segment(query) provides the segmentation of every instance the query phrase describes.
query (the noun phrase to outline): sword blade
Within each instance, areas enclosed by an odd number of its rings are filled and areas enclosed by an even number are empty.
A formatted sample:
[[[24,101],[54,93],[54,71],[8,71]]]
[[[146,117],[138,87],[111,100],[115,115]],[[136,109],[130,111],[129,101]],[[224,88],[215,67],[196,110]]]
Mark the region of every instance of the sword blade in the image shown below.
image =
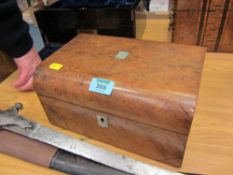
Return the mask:
[[[58,148],[77,155],[81,156],[85,158],[105,165],[134,175],[182,175],[179,173],[173,172],[162,169],[125,156],[116,153],[97,146],[93,145],[81,140],[77,139],[71,137],[58,132],[40,124],[26,119],[22,116],[18,115],[18,111],[23,108],[22,104],[17,103],[14,107],[4,111],[0,111],[0,128],[11,131],[27,137],[50,145],[54,146]]]
[[[34,122],[31,122],[32,126],[32,129],[23,129],[16,126],[7,126],[2,128],[25,136],[38,141],[51,145],[69,152],[86,158],[94,161],[108,166],[131,174],[138,175],[181,175],[180,173],[172,172],[153,166],[144,163],[136,160],[116,153],[88,143],[84,141],[73,138],[46,127]]]

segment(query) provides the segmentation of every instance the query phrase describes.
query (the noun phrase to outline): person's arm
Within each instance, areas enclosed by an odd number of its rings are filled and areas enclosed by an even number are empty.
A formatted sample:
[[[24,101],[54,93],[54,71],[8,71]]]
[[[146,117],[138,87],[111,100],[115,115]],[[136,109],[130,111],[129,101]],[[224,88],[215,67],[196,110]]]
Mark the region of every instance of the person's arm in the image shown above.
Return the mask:
[[[1,0],[0,3],[0,50],[4,51],[7,54],[12,58],[13,58],[19,70],[19,77],[17,81],[13,84],[17,89],[22,90],[29,90],[33,89],[32,84],[32,77],[34,72],[36,68],[40,63],[41,61],[39,56],[35,49],[33,48],[33,44],[32,39],[29,33],[29,26],[23,21],[21,12],[17,4],[16,0]]]
[[[32,47],[32,40],[28,31],[29,31],[29,27],[22,19],[22,15],[19,8],[18,8],[16,0],[1,0],[0,3],[0,39],[1,37],[0,44],[0,49],[2,50],[12,58],[15,58],[20,57],[28,52]]]

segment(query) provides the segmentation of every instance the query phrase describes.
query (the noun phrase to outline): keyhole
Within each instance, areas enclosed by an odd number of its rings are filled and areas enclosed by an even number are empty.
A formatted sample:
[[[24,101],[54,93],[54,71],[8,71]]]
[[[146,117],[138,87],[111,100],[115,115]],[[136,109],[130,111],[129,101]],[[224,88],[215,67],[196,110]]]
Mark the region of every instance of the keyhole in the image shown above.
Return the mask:
[[[96,118],[97,116],[97,122],[99,126],[104,128],[108,128],[108,121],[107,117],[105,117],[97,115]]]

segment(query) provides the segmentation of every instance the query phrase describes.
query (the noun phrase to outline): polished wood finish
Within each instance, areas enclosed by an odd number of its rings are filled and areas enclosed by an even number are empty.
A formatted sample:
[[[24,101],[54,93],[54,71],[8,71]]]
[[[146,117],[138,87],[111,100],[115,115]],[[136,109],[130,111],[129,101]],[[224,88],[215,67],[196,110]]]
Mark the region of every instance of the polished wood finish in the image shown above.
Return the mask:
[[[232,140],[233,136],[233,105],[232,101],[233,97],[233,70],[233,54],[209,53],[206,56],[202,81],[195,115],[185,153],[183,163],[181,168],[175,168],[147,158],[102,143],[92,139],[90,139],[57,127],[49,123],[45,113],[35,93],[36,92],[25,93],[19,92],[11,86],[12,82],[17,78],[17,74],[15,73],[4,81],[0,86],[0,108],[4,110],[16,102],[22,102],[24,105],[24,109],[21,114],[32,120],[39,122],[58,131],[86,141],[86,142],[100,146],[104,148],[121,154],[127,156],[129,156],[149,164],[174,171],[178,171],[192,173],[217,175],[221,174],[228,175],[232,175],[233,169],[232,163],[233,161],[233,144]],[[63,173],[40,167],[0,153],[0,174],[9,175],[62,175]]]
[[[185,153],[183,163],[181,168],[175,168],[147,158],[126,151],[115,147],[104,144],[93,139],[90,139],[57,127],[48,122],[48,120],[39,100],[35,92],[24,93],[16,90],[11,85],[18,75],[15,73],[0,84],[0,108],[4,110],[16,102],[22,102],[24,105],[24,110],[20,113],[29,119],[33,120],[64,133],[93,144],[100,146],[104,148],[136,159],[156,166],[174,171],[193,173],[217,175],[221,174],[228,175],[232,175],[233,169],[232,163],[233,161],[233,144],[232,140],[233,134],[233,102],[232,104],[233,95],[232,91],[233,87],[233,54],[211,53],[207,53],[205,61],[204,68],[198,101],[194,119],[192,126]],[[0,153],[0,174],[9,175],[63,175],[63,173],[40,167],[12,157]],[[167,30],[168,20],[166,19],[146,19],[146,24],[147,22],[145,33],[141,32],[138,37],[146,39],[151,39],[163,41],[167,41],[167,35],[165,34]],[[140,29],[140,20],[137,24]]]
[[[217,51],[218,43],[218,37],[221,37],[221,35],[220,31],[223,20],[226,20],[224,19],[223,19],[225,11],[225,6],[227,2],[227,0],[212,0],[208,2],[206,9],[205,15],[206,17],[203,22],[202,34],[202,38],[200,43],[198,44],[205,46],[206,46],[208,51]]]
[[[218,51],[221,52],[233,52],[233,0],[231,0],[231,4],[230,2],[226,18],[224,25],[223,31],[222,32],[222,36],[219,44]]]
[[[207,47],[207,50],[211,52],[233,52],[232,42],[233,40],[233,36],[232,23],[233,19],[232,0],[199,0],[195,1],[185,0],[176,0],[174,3],[175,7],[174,8],[174,21],[173,42],[178,43],[186,44],[201,45]]]
[[[82,34],[70,42],[57,52],[48,58],[36,72],[34,78],[34,86],[40,97],[43,105],[52,123],[77,132],[79,133],[157,160],[176,166],[181,165],[186,140],[189,132],[193,117],[197,98],[204,59],[205,49],[200,47],[180,45],[112,37]],[[98,77],[110,80],[115,82],[115,86],[111,96],[107,96],[89,92],[88,90],[92,77]],[[103,129],[97,125],[96,115],[104,116],[113,121],[108,129]],[[119,60],[114,57],[121,50],[127,51],[130,55],[124,60]],[[55,62],[63,65],[62,69],[58,71],[51,70],[48,66]],[[136,138],[140,138],[144,145],[144,150],[140,147],[132,147],[138,142]],[[80,120],[87,125],[77,124],[77,129],[72,125]],[[57,99],[51,102],[45,102],[50,98]],[[76,109],[72,112],[77,104]],[[45,96],[49,98],[41,98]]]
[[[11,58],[8,58],[4,53],[0,51],[0,82],[2,81],[13,72],[16,70],[16,66]]]
[[[199,34],[199,30],[201,23],[200,23],[202,15],[203,1],[205,0],[174,0],[174,26],[173,37],[172,41],[176,43],[183,44],[189,44],[194,45],[198,44],[199,40],[198,41]]]
[[[55,99],[40,95],[39,97],[46,112],[49,117],[50,122],[56,125],[81,134],[115,146],[120,148],[126,150],[143,155],[150,158],[155,159],[161,162],[179,167],[182,163],[184,148],[188,137],[174,132],[150,126],[137,122],[101,112],[82,107],[61,101],[55,100]],[[98,125],[96,116],[107,117],[108,123],[108,128],[103,128]]]

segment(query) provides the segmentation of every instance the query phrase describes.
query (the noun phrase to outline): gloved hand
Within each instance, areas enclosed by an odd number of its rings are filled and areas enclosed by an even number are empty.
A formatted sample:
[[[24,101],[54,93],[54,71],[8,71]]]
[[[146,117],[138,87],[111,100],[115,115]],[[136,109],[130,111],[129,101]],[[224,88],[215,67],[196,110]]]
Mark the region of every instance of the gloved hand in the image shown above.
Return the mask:
[[[37,52],[33,47],[32,49],[22,56],[17,58],[14,58],[14,60],[17,66],[19,73],[18,78],[13,84],[14,87],[21,91],[26,91],[33,90],[33,75],[37,67],[40,65],[41,61],[41,60]]]

